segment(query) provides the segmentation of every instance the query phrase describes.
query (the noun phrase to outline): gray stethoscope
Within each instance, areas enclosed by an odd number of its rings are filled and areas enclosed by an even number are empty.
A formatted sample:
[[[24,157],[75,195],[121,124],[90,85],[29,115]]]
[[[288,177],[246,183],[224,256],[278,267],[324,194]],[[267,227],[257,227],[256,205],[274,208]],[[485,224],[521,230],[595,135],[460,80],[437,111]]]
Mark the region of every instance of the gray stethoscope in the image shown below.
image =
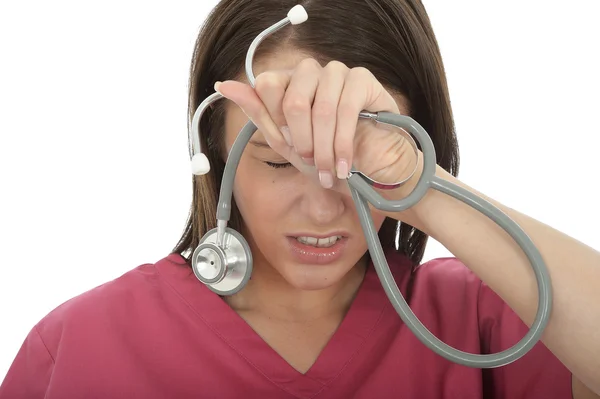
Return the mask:
[[[539,252],[525,232],[510,218],[490,203],[462,188],[435,176],[436,162],[435,149],[426,131],[410,117],[386,112],[361,112],[360,117],[401,128],[413,134],[421,145],[424,164],[422,174],[412,193],[401,201],[387,201],[372,188],[388,189],[398,187],[407,180],[392,184],[379,183],[358,171],[352,169],[347,179],[367,242],[371,258],[386,294],[403,321],[423,344],[441,356],[453,362],[471,367],[488,368],[506,365],[525,355],[539,340],[548,322],[551,310],[552,296],[550,277]],[[390,212],[407,210],[421,199],[430,187],[462,201],[490,218],[506,231],[521,247],[532,265],[538,285],[539,303],[535,320],[529,332],[514,346],[497,354],[481,355],[460,351],[442,342],[427,329],[413,313],[400,292],[390,271],[370,215],[368,202],[378,209]],[[252,272],[252,255],[248,244],[241,234],[226,226],[230,217],[232,189],[237,167],[244,149],[257,127],[250,121],[241,130],[232,147],[224,170],[217,212],[217,227],[206,233],[192,255],[192,266],[196,277],[218,295],[231,295],[242,289],[248,281]],[[210,104],[223,97],[218,93],[214,93],[202,102],[193,116],[191,130],[192,150],[192,171],[195,176],[205,174],[211,169],[206,157],[200,150],[199,121],[204,111]],[[289,24],[295,25],[305,22],[309,18],[304,8],[298,4],[289,11],[285,18],[262,32],[252,43],[247,54],[245,67],[249,81],[253,88],[255,81],[251,66],[256,47],[266,38]]]

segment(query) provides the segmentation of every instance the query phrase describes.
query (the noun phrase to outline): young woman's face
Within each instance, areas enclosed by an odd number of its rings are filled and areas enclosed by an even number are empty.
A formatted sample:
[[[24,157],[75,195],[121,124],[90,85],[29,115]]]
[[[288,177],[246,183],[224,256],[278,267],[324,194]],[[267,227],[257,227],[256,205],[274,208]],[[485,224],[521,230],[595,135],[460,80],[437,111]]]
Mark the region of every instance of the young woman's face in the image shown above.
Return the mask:
[[[365,254],[368,249],[355,207],[351,197],[332,190],[324,189],[316,178],[305,175],[289,164],[284,165],[287,161],[268,146],[261,131],[257,131],[244,151],[236,174],[234,186],[234,197],[244,221],[244,234],[253,252],[255,273],[268,274],[282,278],[290,285],[298,289],[307,290],[324,289],[339,282]],[[239,107],[229,100],[227,106],[225,129],[226,137],[225,142],[228,152],[239,132],[249,120]],[[291,69],[305,56],[281,53],[256,65],[254,72],[256,76],[264,70]],[[380,228],[385,219],[380,214],[372,213],[376,229]]]

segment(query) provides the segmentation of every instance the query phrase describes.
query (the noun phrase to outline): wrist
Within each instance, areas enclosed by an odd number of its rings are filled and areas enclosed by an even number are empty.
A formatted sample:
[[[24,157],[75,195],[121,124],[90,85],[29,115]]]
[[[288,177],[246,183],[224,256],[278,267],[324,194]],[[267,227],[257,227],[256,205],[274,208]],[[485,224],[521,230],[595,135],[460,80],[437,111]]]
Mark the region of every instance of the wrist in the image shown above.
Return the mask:
[[[379,211],[386,216],[400,221],[414,227],[419,230],[428,235],[432,235],[435,223],[440,220],[440,216],[444,214],[444,209],[447,209],[452,198],[434,189],[429,188],[421,199],[411,207],[401,212],[387,212]],[[397,201],[408,197],[412,192],[416,186],[416,182],[411,182],[410,187],[403,186],[397,189],[379,192],[385,199]],[[453,176],[438,165],[437,164],[435,175],[440,178],[447,180],[457,184],[458,180]],[[414,176],[416,181],[420,176],[420,170],[418,176]]]

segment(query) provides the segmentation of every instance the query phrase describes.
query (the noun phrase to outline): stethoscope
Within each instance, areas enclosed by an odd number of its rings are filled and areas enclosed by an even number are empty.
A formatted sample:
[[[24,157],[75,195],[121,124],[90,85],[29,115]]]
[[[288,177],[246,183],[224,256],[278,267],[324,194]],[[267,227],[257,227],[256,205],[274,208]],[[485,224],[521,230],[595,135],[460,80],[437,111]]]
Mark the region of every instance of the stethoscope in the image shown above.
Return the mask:
[[[487,201],[456,185],[435,176],[436,156],[433,144],[426,131],[410,117],[387,112],[361,112],[360,117],[397,127],[411,133],[421,145],[423,156],[423,166],[422,173],[414,190],[404,199],[397,201],[386,200],[372,188],[387,189],[396,188],[409,179],[392,184],[380,183],[353,169],[349,174],[347,180],[368,245],[369,253],[385,292],[401,319],[423,344],[441,356],[453,362],[471,367],[488,368],[506,365],[522,357],[538,342],[548,322],[551,310],[552,295],[550,278],[541,255],[525,232],[511,219],[500,210]],[[400,292],[390,271],[369,211],[368,202],[381,211],[398,212],[408,209],[419,201],[430,187],[462,201],[491,219],[506,231],[520,246],[528,258],[534,270],[538,286],[539,303],[536,317],[528,333],[512,347],[496,354],[480,355],[460,351],[442,342],[427,329],[413,313]],[[215,293],[223,296],[235,294],[246,285],[252,273],[252,254],[248,244],[241,234],[227,226],[230,217],[233,183],[242,152],[257,128],[250,120],[240,132],[229,153],[223,175],[217,211],[217,227],[207,232],[200,241],[192,256],[191,263],[196,277]],[[199,131],[199,122],[205,109],[223,96],[217,92],[205,99],[196,110],[191,123],[192,157],[192,171],[195,176],[208,173],[210,166],[207,158],[201,151]],[[245,67],[249,82],[254,88],[255,80],[252,70],[254,54],[259,44],[266,38],[289,24],[296,25],[304,22],[309,18],[303,6],[297,5],[288,12],[287,17],[262,32],[252,43],[247,53]],[[417,144],[409,137],[415,149]]]

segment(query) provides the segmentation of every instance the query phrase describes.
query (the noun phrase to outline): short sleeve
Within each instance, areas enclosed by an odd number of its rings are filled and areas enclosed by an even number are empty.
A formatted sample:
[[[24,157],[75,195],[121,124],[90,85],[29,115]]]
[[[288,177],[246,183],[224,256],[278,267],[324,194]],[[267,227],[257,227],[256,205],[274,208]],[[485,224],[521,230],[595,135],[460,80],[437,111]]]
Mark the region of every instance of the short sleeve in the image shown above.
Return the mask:
[[[545,399],[549,398],[558,399],[572,399],[572,374],[547,348],[542,342],[538,342],[527,354],[508,365],[496,368],[483,370],[484,397],[492,399]],[[481,284],[478,299],[478,320],[481,339],[482,353],[486,354],[499,352],[508,349],[520,341],[530,329],[500,297],[485,284]]]
[[[0,387],[0,399],[29,399],[44,398],[48,387],[54,364],[52,357],[38,332],[34,327],[27,336],[11,365]]]

